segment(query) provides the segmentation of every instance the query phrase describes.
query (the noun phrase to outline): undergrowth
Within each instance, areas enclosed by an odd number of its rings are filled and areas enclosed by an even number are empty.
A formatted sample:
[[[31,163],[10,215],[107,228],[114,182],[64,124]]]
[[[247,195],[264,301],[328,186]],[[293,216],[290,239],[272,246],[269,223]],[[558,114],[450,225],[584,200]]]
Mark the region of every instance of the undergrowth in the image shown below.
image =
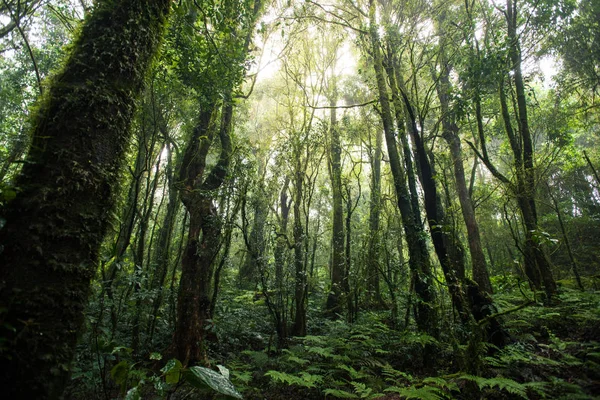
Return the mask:
[[[459,343],[451,334],[438,340],[410,329],[401,331],[395,330],[385,323],[387,315],[383,313],[363,313],[355,324],[324,320],[318,332],[303,338],[291,338],[289,347],[278,352],[271,348],[247,350],[230,360],[228,365],[232,368],[232,380],[246,399],[433,399],[592,399],[600,390],[600,295],[596,293],[583,293],[564,289],[557,299],[557,304],[550,307],[535,303],[503,317],[504,326],[511,338],[511,343],[501,349],[482,343],[478,375],[466,371],[468,343]],[[495,299],[500,311],[513,309],[524,301],[521,296],[503,295]]]
[[[593,399],[600,391],[600,293],[563,289],[551,306],[533,302],[523,309],[524,295],[534,298],[534,293],[504,294],[494,298],[499,312],[514,310],[503,315],[503,323],[511,342],[502,348],[479,342],[451,318],[450,310],[442,323],[442,334],[436,338],[417,332],[412,326],[402,329],[392,328],[386,311],[360,313],[357,321],[351,324],[341,320],[332,321],[319,316],[318,304],[312,304],[309,336],[289,338],[286,348],[278,349],[276,337],[263,301],[247,292],[225,292],[214,319],[214,338],[209,350],[213,369],[183,368],[177,360],[162,359],[161,349],[148,353],[146,359],[134,359],[128,347],[118,345],[119,340],[96,340],[96,347],[80,352],[79,365],[75,372],[71,393],[75,399],[85,392],[88,398],[232,398],[285,400],[308,399]],[[168,330],[164,329],[155,343],[168,343]],[[103,368],[105,377],[101,385],[97,379]],[[89,362],[97,366],[90,371]]]

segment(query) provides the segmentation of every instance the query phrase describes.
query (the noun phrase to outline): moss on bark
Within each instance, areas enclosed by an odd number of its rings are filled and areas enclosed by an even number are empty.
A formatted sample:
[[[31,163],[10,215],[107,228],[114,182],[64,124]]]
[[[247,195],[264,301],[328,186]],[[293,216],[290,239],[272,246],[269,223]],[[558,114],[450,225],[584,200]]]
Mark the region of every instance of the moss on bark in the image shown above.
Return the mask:
[[[10,398],[60,398],[69,370],[89,290],[90,281],[96,270],[98,251],[109,223],[116,190],[115,186],[129,139],[129,125],[135,110],[135,99],[143,87],[145,75],[161,39],[170,0],[113,0],[101,2],[86,21],[62,70],[51,81],[35,118],[32,142],[25,164],[16,182],[18,196],[0,212],[6,223],[0,234],[0,339],[0,381],[4,395]]]

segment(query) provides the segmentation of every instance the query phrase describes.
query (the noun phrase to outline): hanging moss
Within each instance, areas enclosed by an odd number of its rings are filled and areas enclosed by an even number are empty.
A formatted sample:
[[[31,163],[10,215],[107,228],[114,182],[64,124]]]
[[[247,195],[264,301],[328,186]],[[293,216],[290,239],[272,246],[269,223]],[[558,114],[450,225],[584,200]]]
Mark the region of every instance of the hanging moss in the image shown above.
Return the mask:
[[[4,246],[0,258],[0,365],[3,393],[10,398],[59,398],[66,380],[89,290],[90,280],[95,272],[99,247],[109,224],[119,173],[129,140],[129,125],[135,109],[135,99],[142,89],[146,73],[162,37],[170,0],[113,0],[100,3],[85,23],[62,70],[49,81],[45,96],[40,102],[34,119],[32,143],[22,171],[16,181],[17,195],[0,213],[7,221],[0,233],[0,242]]]

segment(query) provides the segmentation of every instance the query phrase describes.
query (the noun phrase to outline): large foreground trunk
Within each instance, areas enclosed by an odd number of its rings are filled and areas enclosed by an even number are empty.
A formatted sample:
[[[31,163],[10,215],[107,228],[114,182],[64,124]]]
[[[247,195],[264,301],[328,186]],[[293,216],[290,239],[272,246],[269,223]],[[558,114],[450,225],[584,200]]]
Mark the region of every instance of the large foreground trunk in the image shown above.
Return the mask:
[[[4,342],[0,362],[0,381],[5,398],[59,398],[66,382],[90,287],[90,281],[96,270],[99,248],[107,228],[114,203],[115,186],[129,139],[129,125],[135,109],[135,99],[142,89],[145,74],[160,41],[169,4],[168,0],[102,2],[87,21],[62,72],[55,77],[41,105],[34,127],[32,145],[16,184],[20,191],[15,199],[0,212],[7,223],[0,233],[2,251],[0,258],[0,299],[2,335]]]

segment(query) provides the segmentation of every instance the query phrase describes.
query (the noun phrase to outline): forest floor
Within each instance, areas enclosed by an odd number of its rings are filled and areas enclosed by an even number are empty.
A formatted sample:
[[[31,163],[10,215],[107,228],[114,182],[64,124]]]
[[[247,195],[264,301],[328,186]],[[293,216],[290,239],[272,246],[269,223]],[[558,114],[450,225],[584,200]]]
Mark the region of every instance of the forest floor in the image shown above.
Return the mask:
[[[381,312],[362,313],[353,325],[342,321],[314,320],[311,335],[290,341],[290,346],[279,353],[272,350],[273,337],[264,338],[256,325],[237,331],[248,337],[230,337],[217,347],[224,349],[236,343],[253,343],[253,349],[242,348],[236,353],[226,352],[222,362],[231,369],[232,381],[247,399],[332,399],[336,398],[395,399],[589,399],[600,397],[600,292],[582,292],[563,288],[552,307],[536,303],[502,316],[504,327],[510,336],[510,343],[500,349],[474,339],[471,333],[451,322],[444,322],[438,340],[411,330],[396,330],[389,326],[389,313]],[[513,310],[526,302],[527,293],[494,296],[496,305],[501,312]]]
[[[355,398],[361,399],[593,399],[600,395],[600,290],[579,291],[563,287],[551,306],[533,301],[533,293],[514,286],[493,298],[510,340],[506,346],[497,348],[478,339],[477,327],[464,327],[454,321],[447,301],[440,320],[440,335],[436,338],[415,331],[412,325],[406,329],[393,327],[389,311],[361,312],[353,324],[340,320],[334,321],[321,317],[318,297],[310,304],[308,337],[290,339],[286,348],[277,351],[275,334],[263,298],[250,291],[229,291],[223,293],[214,320],[214,337],[209,354],[213,366],[219,366],[220,373],[228,377],[235,387],[232,392],[234,398],[280,400]],[[118,346],[109,353],[114,356],[111,365],[94,372],[83,366],[74,376],[68,398],[191,399],[232,398],[215,392],[230,393],[218,385],[200,390],[187,380],[176,378],[173,361],[161,360],[160,350],[147,356],[145,361],[127,359],[127,347]],[[103,372],[105,376],[100,385],[97,375]],[[168,346],[169,336],[164,334],[164,345]]]

